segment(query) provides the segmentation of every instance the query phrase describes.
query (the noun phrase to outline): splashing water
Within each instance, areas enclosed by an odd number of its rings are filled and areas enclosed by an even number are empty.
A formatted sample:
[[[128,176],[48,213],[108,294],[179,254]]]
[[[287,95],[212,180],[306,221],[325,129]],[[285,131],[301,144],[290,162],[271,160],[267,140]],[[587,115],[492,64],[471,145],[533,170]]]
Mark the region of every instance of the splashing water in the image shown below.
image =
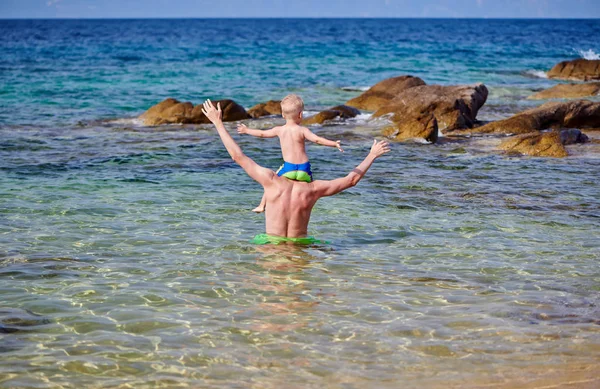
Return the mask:
[[[545,71],[541,70],[526,70],[525,72],[524,70],[524,75],[531,78],[548,78],[548,77]]]
[[[587,49],[589,50],[578,50],[579,55],[583,58],[589,60],[599,60],[600,58],[600,54],[599,54],[595,52],[591,49]]]

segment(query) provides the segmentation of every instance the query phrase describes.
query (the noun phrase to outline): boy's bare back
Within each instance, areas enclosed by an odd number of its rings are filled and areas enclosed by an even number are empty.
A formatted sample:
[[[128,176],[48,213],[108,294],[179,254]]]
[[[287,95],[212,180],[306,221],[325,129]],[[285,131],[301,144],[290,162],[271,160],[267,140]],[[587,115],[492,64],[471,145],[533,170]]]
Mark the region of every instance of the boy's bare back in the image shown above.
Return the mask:
[[[293,164],[302,164],[309,161],[305,147],[306,133],[311,131],[310,130],[295,123],[286,123],[285,125],[274,128],[280,141],[280,144],[283,160]]]

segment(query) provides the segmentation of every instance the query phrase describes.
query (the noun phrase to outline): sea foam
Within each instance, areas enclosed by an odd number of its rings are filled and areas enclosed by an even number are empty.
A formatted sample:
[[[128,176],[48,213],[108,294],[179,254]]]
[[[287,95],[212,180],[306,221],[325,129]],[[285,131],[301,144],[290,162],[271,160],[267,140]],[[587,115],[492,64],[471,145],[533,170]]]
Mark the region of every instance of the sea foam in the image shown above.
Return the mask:
[[[108,122],[114,124],[132,126],[137,127],[141,127],[145,126],[143,120],[137,117],[133,118],[122,118],[111,120]]]
[[[523,73],[528,76],[534,78],[548,78],[548,77],[545,71],[539,70],[527,70]]]
[[[589,50],[577,50],[578,54],[583,58],[589,60],[599,60],[600,58],[600,54],[599,54],[595,52],[591,49],[587,49]]]
[[[370,86],[345,86],[340,88],[345,91],[354,91],[363,92],[368,90],[369,88],[370,90]]]

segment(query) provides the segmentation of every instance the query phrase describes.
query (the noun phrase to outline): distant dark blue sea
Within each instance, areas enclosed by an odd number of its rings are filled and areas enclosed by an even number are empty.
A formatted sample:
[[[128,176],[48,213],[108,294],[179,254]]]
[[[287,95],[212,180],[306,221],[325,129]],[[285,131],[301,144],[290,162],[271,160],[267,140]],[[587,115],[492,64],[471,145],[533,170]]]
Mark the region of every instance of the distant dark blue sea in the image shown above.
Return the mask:
[[[344,87],[367,87],[385,78],[402,74],[414,74],[429,83],[449,84],[483,82],[492,90],[491,103],[500,104],[519,99],[532,89],[552,85],[535,77],[559,61],[580,56],[580,52],[592,50],[591,55],[599,52],[600,21],[594,20],[468,20],[414,19],[295,19],[203,20],[185,19],[178,20],[0,20],[0,122],[14,124],[67,124],[85,120],[137,115],[162,98],[170,97],[197,102],[202,99],[228,97],[248,106],[295,91],[301,94],[310,108],[319,108],[338,103],[356,94],[340,89]]]
[[[205,99],[232,99],[246,107],[295,92],[304,98],[307,114],[345,102],[385,78],[408,74],[442,85],[485,83],[490,93],[479,120],[498,120],[543,103],[526,99],[528,95],[561,82],[547,79],[544,73],[560,61],[582,57],[600,59],[600,20],[294,19],[173,19],[165,20],[0,20],[0,388],[42,387],[347,388],[471,388],[598,387],[600,342],[600,175],[599,142],[570,146],[568,158],[550,159],[511,156],[497,152],[498,137],[432,144],[395,143],[391,153],[379,159],[356,188],[317,203],[308,232],[325,243],[299,247],[257,246],[249,241],[264,230],[263,216],[249,212],[259,203],[263,190],[231,161],[210,125],[145,126],[136,118],[151,106],[169,97],[198,104]],[[332,179],[345,175],[362,160],[385,124],[364,112],[358,117],[311,128],[321,136],[341,140],[346,152],[310,144],[307,149],[316,179]],[[282,163],[277,140],[237,136],[234,123],[225,124],[247,154],[273,170]],[[278,117],[246,121],[248,125],[264,129],[282,122]]]

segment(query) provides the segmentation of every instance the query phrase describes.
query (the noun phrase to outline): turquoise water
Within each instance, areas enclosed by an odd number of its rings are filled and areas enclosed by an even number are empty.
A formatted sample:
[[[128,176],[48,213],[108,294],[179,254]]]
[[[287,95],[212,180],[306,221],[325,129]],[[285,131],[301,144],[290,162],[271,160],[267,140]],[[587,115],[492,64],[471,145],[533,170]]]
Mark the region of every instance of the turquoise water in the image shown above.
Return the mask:
[[[264,230],[263,217],[249,212],[260,200],[262,189],[234,165],[209,126],[144,127],[132,119],[153,104],[169,96],[198,102],[205,98],[232,97],[246,106],[294,91],[305,97],[309,111],[346,101],[360,92],[342,89],[366,87],[386,77],[407,73],[419,75],[431,83],[486,82],[492,95],[481,116],[504,117],[534,103],[522,99],[534,90],[556,83],[531,75],[583,50],[600,51],[594,38],[600,30],[598,21],[557,21],[277,20],[167,21],[0,21],[0,297],[0,387],[322,387],[479,387],[524,387],[571,380],[586,388],[598,385],[600,345],[600,239],[600,163],[593,145],[572,146],[573,156],[562,160],[508,157],[494,152],[495,139],[433,145],[394,144],[390,154],[378,160],[358,187],[317,203],[308,233],[331,243],[297,247],[252,245],[249,240]],[[343,141],[346,152],[314,146],[308,148],[316,178],[331,179],[347,173],[363,158],[382,123],[363,117],[314,129],[318,134]],[[245,151],[263,165],[275,168],[281,164],[277,142],[236,136]],[[252,124],[263,128],[280,122],[269,117]]]

